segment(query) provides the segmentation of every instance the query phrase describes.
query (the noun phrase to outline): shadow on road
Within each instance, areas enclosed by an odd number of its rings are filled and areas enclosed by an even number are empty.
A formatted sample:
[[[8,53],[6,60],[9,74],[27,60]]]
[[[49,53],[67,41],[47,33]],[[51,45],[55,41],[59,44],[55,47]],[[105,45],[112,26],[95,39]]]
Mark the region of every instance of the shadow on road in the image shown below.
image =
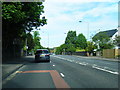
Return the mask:
[[[34,56],[24,56],[26,57],[14,58],[10,58],[4,59],[2,60],[2,64],[21,64],[34,63]]]

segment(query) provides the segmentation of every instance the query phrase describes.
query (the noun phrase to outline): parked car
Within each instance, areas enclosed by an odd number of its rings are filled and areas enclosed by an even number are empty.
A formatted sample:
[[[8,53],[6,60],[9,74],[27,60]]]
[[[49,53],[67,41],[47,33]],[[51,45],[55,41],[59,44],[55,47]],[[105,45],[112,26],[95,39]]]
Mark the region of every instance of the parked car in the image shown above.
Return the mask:
[[[50,62],[50,55],[48,50],[46,49],[37,49],[36,53],[35,54],[35,60],[36,62],[41,61],[46,61]]]

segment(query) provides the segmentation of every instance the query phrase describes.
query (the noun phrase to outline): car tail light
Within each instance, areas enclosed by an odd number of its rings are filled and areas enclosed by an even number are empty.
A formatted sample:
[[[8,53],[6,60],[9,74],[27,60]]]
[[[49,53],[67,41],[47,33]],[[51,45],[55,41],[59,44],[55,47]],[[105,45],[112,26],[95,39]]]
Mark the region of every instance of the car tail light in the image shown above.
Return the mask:
[[[47,56],[49,56],[49,54],[44,55]]]

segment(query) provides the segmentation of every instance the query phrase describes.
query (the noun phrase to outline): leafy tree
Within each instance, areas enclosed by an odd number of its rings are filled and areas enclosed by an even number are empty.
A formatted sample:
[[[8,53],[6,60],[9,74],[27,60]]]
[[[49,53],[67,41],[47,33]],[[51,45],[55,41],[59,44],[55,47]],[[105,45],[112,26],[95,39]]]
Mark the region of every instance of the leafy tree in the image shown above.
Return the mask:
[[[114,41],[113,41],[115,45],[118,45],[116,46],[120,47],[120,36],[116,36]]]
[[[90,41],[88,41],[87,44],[86,51],[89,51],[87,52],[92,53],[94,49],[98,48],[96,47],[98,46],[94,45],[94,43]]]
[[[56,52],[54,53],[58,54],[62,54],[62,48],[61,47],[57,47],[56,50]]]
[[[66,52],[71,54],[72,56],[72,53],[76,51],[76,49],[73,44],[69,44],[65,47],[67,47],[66,50]]]
[[[92,38],[96,45],[99,46],[98,50],[100,50],[100,51],[104,49],[110,49],[114,47],[113,43],[111,41],[109,35],[108,37],[106,33],[100,33],[100,34],[95,36]]]
[[[65,44],[75,44],[76,42],[76,31],[69,31],[67,34],[66,41],[65,39]]]
[[[17,43],[16,45],[17,45],[21,48],[15,48],[17,49],[21,49],[24,45],[25,43],[26,31],[30,31],[34,29],[33,28],[34,26],[37,30],[37,27],[45,25],[47,21],[45,18],[46,17],[41,17],[42,13],[44,13],[44,7],[42,3],[43,2],[2,2],[2,37],[3,35],[2,40],[3,38],[2,42],[4,51],[3,49],[3,55],[9,55],[7,54],[5,53],[10,52],[10,54],[11,54],[12,54],[14,46],[13,43],[16,39],[21,41],[21,43]],[[11,57],[12,55],[10,55]]]
[[[66,41],[65,39],[65,44],[63,45],[64,47],[65,52],[68,52],[66,53],[70,52],[71,54],[76,51],[76,47],[75,49],[76,45],[76,41],[77,37],[76,35],[76,31],[69,31],[67,34]]]
[[[29,32],[27,35],[27,41],[28,51],[32,51],[30,50],[34,49],[35,44],[34,41],[33,37]]]
[[[76,42],[76,46],[82,48],[80,49],[85,49],[87,46],[87,41],[84,35],[82,33],[78,35],[77,38]]]
[[[36,49],[40,49],[43,48],[40,43],[40,38],[41,40],[40,35],[38,31],[34,31],[33,39],[34,43],[35,47],[34,45],[34,49],[36,52]]]

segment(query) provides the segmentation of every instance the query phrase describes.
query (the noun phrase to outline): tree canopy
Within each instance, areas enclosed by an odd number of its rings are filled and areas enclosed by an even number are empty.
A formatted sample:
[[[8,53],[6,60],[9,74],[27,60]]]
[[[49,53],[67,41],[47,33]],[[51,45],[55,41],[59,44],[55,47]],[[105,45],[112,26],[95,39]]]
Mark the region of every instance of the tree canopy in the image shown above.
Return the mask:
[[[3,41],[2,39],[3,48],[6,54],[7,51],[12,52],[13,52],[14,45],[19,45],[20,47],[19,49],[23,47],[25,42],[26,35],[26,31],[30,31],[29,32],[33,30],[33,28],[39,29],[39,27],[44,25],[47,24],[47,20],[44,15],[41,18],[42,13],[44,13],[44,7],[42,2],[2,2],[2,34],[3,38],[2,36]],[[17,39],[17,42],[19,39],[20,43],[15,42]],[[30,34],[29,37],[30,38],[31,38]],[[15,43],[13,46],[13,42]],[[11,54],[10,56],[12,56]],[[3,53],[4,55],[4,52]]]
[[[78,35],[77,38],[76,42],[76,46],[82,48],[80,49],[85,49],[87,46],[87,41],[84,35],[82,33]]]
[[[120,36],[116,36],[114,42],[114,44],[118,46],[119,48],[120,46]]]
[[[97,49],[101,50],[106,49],[110,49],[114,47],[113,43],[111,41],[109,35],[108,37],[106,33],[102,33],[97,36],[95,36],[92,38],[96,45],[100,47]]]
[[[69,31],[67,34],[66,41],[65,39],[65,44],[75,44],[76,42],[76,31]]]

